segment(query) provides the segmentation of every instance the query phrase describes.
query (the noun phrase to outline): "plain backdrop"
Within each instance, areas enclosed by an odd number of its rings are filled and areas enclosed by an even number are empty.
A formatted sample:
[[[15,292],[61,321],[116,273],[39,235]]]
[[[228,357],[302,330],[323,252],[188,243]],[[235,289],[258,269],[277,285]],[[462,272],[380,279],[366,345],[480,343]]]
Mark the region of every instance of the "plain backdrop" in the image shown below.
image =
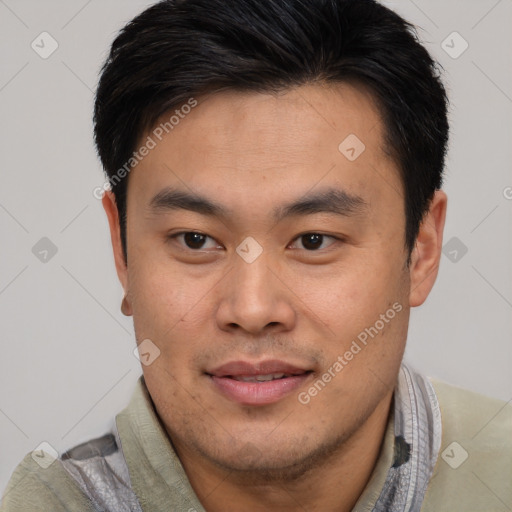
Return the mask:
[[[0,194],[0,312],[1,316],[0,391],[0,492],[21,458],[45,440],[61,452],[81,442],[102,435],[111,428],[116,413],[126,406],[142,368],[133,354],[135,342],[131,320],[120,313],[122,293],[114,268],[106,217],[92,191],[105,180],[92,143],[92,106],[98,73],[117,30],[152,2],[119,0],[0,0],[0,107],[1,111]],[[412,311],[406,358],[418,370],[466,388],[506,400],[512,399],[512,171],[512,0],[403,0],[386,3],[419,27],[420,38],[445,69],[444,79],[451,99],[451,137],[444,188],[449,197],[444,251],[437,283],[426,304]],[[45,59],[40,55],[57,44],[57,49]]]

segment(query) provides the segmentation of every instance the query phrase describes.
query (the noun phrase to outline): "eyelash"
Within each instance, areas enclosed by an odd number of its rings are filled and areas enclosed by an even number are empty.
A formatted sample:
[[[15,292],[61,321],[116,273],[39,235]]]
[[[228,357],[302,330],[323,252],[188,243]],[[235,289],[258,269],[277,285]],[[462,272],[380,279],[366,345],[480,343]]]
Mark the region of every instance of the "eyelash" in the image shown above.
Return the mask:
[[[296,236],[293,240],[292,243],[301,238],[308,235],[317,235],[323,237],[322,242],[326,239],[331,239],[334,241],[327,248],[331,247],[334,243],[339,242],[345,241],[341,238],[317,232],[306,232]],[[188,234],[196,234],[210,239],[215,241],[213,238],[203,233],[194,231],[183,231],[169,236],[168,235],[168,239],[173,241],[179,237]],[[193,249],[189,247],[182,246],[183,249],[193,252],[197,252],[199,253],[204,250],[203,248],[197,249]],[[313,249],[315,250],[302,249],[309,253],[320,252],[325,249]]]

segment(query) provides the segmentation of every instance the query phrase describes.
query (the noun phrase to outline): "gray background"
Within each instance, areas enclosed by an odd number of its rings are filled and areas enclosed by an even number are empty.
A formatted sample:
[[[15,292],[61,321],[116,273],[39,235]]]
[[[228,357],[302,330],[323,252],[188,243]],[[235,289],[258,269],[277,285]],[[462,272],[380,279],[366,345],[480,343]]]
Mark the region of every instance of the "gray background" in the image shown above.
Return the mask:
[[[0,490],[4,489],[11,472],[24,455],[46,440],[59,452],[109,430],[115,414],[126,405],[142,369],[133,354],[135,344],[131,320],[119,313],[122,291],[115,273],[106,218],[92,190],[104,181],[92,142],[92,104],[99,69],[116,31],[151,2],[118,0],[60,1],[0,0],[0,46],[1,172],[0,205],[1,246],[0,283],[1,345],[0,368]],[[406,358],[417,368],[429,375],[508,401],[512,398],[512,288],[512,174],[512,43],[511,38],[512,0],[406,0],[386,3],[420,27],[420,38],[446,69],[445,80],[452,100],[451,121],[452,132],[445,187],[449,197],[448,217],[445,232],[445,249],[436,286],[425,305],[413,310]],[[45,30],[59,43],[56,51],[44,60],[30,45]],[[39,240],[46,236],[57,248],[56,254],[41,252],[49,242]],[[465,52],[453,59],[464,48],[456,30],[469,45]],[[44,49],[52,48],[47,38]]]

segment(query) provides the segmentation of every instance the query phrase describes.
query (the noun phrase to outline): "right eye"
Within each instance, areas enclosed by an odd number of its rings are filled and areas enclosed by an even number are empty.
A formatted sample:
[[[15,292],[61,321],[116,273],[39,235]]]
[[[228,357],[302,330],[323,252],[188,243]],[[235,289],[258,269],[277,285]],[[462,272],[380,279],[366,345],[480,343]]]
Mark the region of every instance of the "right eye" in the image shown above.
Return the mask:
[[[205,234],[198,232],[190,231],[188,232],[182,232],[174,234],[169,236],[168,239],[173,240],[181,240],[180,245],[186,249],[189,249],[193,251],[205,250],[205,243],[208,238],[213,242],[213,246],[209,248],[214,248],[219,247],[219,244],[212,238]]]

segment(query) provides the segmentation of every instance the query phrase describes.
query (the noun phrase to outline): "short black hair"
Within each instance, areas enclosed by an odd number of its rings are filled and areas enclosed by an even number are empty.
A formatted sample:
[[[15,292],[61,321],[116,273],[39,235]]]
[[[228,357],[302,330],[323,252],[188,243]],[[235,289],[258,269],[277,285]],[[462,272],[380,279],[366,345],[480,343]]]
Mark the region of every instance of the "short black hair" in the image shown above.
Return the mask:
[[[94,115],[95,141],[100,159],[112,187],[120,218],[122,244],[126,260],[126,196],[129,171],[136,163],[133,154],[140,139],[162,115],[198,96],[224,90],[277,92],[312,83],[351,83],[369,90],[379,108],[385,131],[385,147],[398,168],[405,193],[404,204],[406,222],[405,247],[411,255],[421,222],[437,189],[441,187],[449,129],[447,117],[448,99],[440,75],[441,68],[419,41],[415,27],[391,10],[374,0],[165,0],[152,5],[127,24],[116,37],[102,69],[95,100]]]

